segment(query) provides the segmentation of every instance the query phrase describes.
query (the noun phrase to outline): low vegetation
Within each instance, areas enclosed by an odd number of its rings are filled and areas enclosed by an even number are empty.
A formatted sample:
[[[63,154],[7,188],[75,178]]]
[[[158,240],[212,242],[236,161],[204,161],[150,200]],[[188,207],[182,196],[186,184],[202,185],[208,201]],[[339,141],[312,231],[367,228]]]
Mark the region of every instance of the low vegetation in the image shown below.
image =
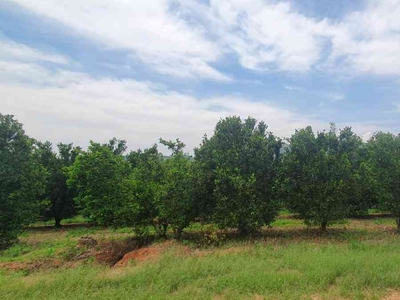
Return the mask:
[[[332,225],[330,230],[324,233],[301,224],[301,220],[282,216],[273,223],[271,228],[263,228],[256,237],[247,238],[228,230],[222,231],[214,227],[209,230],[196,223],[184,232],[180,240],[151,239],[140,245],[131,243],[137,236],[130,228],[110,229],[95,227],[65,227],[61,230],[41,227],[30,228],[20,238],[20,242],[2,252],[0,256],[0,299],[7,299],[211,299],[385,299],[400,289],[400,242],[390,218],[375,217],[360,219],[351,219]],[[132,259],[117,263],[130,250]],[[126,249],[111,261],[110,257],[121,249]],[[167,237],[174,236],[171,230]],[[96,243],[81,243],[88,240]]]

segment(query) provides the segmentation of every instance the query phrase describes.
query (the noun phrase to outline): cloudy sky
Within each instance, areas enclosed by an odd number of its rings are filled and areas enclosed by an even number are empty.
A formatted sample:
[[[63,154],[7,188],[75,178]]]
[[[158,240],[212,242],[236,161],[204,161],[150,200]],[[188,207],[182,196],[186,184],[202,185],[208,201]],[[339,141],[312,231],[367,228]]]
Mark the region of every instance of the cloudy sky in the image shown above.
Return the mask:
[[[129,149],[149,147],[161,137],[172,140],[178,137],[187,144],[187,151],[198,145],[204,133],[212,134],[216,122],[222,117],[231,115],[252,116],[267,123],[271,131],[282,137],[288,137],[296,129],[311,125],[317,130],[329,127],[329,122],[335,122],[340,127],[350,125],[360,135],[367,137],[376,130],[400,132],[400,0],[190,0],[0,0],[0,113],[12,114],[25,125],[26,132],[35,138],[56,143],[60,141],[86,146],[90,139],[103,142],[114,136],[128,140]]]

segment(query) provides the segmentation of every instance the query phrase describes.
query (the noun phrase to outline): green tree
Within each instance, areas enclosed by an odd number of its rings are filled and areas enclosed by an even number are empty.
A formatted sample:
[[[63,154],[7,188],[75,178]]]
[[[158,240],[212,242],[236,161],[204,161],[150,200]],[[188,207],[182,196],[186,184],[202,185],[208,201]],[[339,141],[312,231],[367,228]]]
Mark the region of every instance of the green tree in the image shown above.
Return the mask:
[[[64,218],[73,216],[75,213],[75,209],[74,198],[76,194],[73,188],[69,188],[66,183],[67,179],[66,168],[72,165],[81,150],[78,146],[74,148],[72,144],[68,144],[58,143],[58,153],[53,153],[51,142],[46,142],[44,143],[39,143],[39,147],[38,151],[40,156],[40,162],[47,170],[49,174],[46,187],[46,197],[49,201],[49,205],[43,213],[45,219],[54,218],[56,227],[61,227],[61,220]]]
[[[229,117],[220,121],[216,126],[213,137],[204,139],[200,148],[195,150],[195,193],[196,207],[204,206],[207,211],[212,211],[213,220],[221,227],[228,227],[237,228],[243,233],[248,233],[256,230],[265,224],[270,224],[277,215],[279,206],[275,189],[276,180],[279,168],[281,141],[268,131],[264,122],[257,123],[256,119],[248,118],[243,122],[239,117]]]
[[[194,210],[193,206],[192,187],[193,179],[192,181],[191,162],[190,157],[184,154],[183,151],[184,144],[177,139],[176,142],[160,139],[160,142],[169,148],[172,152],[172,156],[164,162],[164,166],[165,167],[163,184],[161,190],[161,196],[158,203],[159,207],[160,218],[170,225],[178,237],[180,236],[184,228],[186,228],[194,218],[193,212]]]
[[[216,207],[216,200],[214,194],[217,164],[213,158],[214,140],[210,140],[205,134],[200,147],[194,149],[194,159],[192,167],[193,189],[194,213],[196,217],[203,223],[211,221]]]
[[[371,154],[371,158],[369,162],[373,170],[376,187],[376,194],[381,208],[389,211],[394,215],[397,227],[400,231],[400,135],[396,135],[389,133],[378,132],[369,140],[368,147]]]
[[[4,248],[17,238],[18,233],[22,230],[22,226],[34,221],[38,215],[42,204],[42,194],[44,194],[47,172],[39,163],[35,152],[34,141],[26,135],[21,124],[10,115],[4,115],[0,114],[0,248]]]
[[[113,137],[114,138],[110,139],[108,143],[103,144],[103,146],[107,147],[116,155],[123,155],[127,149],[126,142],[125,140],[118,140],[117,138]]]
[[[373,170],[370,163],[369,164],[371,154],[366,143],[362,143],[361,139],[355,135],[351,138],[357,140],[357,142],[353,144],[353,148],[350,150],[351,154],[349,157],[351,165],[352,171],[351,177],[346,182],[347,192],[346,190],[347,198],[347,203],[349,212],[349,216],[364,216],[368,215],[368,209],[377,207],[378,203],[376,195],[376,182],[373,174]]]
[[[348,203],[352,194],[348,189],[355,184],[355,170],[351,161],[357,155],[356,151],[360,142],[359,138],[348,128],[341,130],[338,136],[334,123],[328,132],[323,131],[315,135],[311,127],[296,131],[289,140],[289,146],[283,158],[283,189],[288,208],[297,213],[310,225],[319,225],[322,230],[326,230],[329,223],[347,216],[349,210]]]
[[[156,144],[149,149],[132,151],[127,155],[127,160],[131,165],[133,172],[134,195],[138,205],[138,209],[132,217],[134,221],[134,225],[137,231],[141,231],[148,226],[153,226],[158,236],[165,236],[169,224],[164,220],[160,218],[159,207],[159,203],[161,195],[161,189],[164,179],[164,164],[162,154],[158,152],[157,146]]]
[[[76,199],[77,203],[87,217],[101,225],[123,226],[132,224],[132,214],[139,208],[134,198],[134,190],[131,175],[131,167],[120,151],[116,152],[106,145],[101,145],[91,141],[88,151],[77,157],[72,165],[68,168],[68,179],[67,183],[77,191],[77,195]]]

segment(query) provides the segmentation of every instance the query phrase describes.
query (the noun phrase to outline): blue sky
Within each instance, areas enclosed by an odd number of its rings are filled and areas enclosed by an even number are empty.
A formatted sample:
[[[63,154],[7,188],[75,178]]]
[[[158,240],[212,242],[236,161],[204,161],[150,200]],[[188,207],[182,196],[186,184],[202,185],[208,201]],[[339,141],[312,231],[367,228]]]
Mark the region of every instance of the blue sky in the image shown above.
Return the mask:
[[[186,143],[189,151],[199,144],[204,133],[212,134],[216,122],[222,117],[231,115],[252,116],[267,123],[271,131],[282,137],[288,137],[297,129],[309,125],[318,131],[327,128],[334,121],[339,127],[350,126],[365,139],[378,130],[400,132],[400,0],[294,0],[290,1],[246,0],[157,0],[150,1],[104,0],[69,1],[51,0],[2,0],[0,6],[0,113],[12,114],[26,126],[27,133],[41,140],[72,142],[85,147],[89,140],[105,141],[114,136],[128,140],[131,149],[149,147],[161,137],[171,139],[178,137]]]

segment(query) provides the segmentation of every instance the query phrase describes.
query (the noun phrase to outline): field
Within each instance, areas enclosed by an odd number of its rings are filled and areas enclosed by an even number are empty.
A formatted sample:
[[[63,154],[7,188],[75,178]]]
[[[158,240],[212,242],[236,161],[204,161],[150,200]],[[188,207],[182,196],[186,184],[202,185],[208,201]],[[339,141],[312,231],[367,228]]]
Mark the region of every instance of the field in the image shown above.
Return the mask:
[[[334,225],[325,233],[303,226],[301,221],[282,215],[270,228],[266,228],[258,235],[244,240],[232,232],[222,232],[204,228],[197,224],[190,228],[181,241],[141,239],[139,245],[129,227],[116,230],[92,227],[68,225],[61,229],[49,229],[38,224],[26,230],[20,238],[20,242],[7,250],[0,253],[0,299],[198,299],[396,299],[400,299],[400,236],[396,233],[393,219],[377,215],[367,219],[350,219]],[[125,253],[131,251],[130,258],[119,261]],[[73,223],[73,219],[64,223]]]

